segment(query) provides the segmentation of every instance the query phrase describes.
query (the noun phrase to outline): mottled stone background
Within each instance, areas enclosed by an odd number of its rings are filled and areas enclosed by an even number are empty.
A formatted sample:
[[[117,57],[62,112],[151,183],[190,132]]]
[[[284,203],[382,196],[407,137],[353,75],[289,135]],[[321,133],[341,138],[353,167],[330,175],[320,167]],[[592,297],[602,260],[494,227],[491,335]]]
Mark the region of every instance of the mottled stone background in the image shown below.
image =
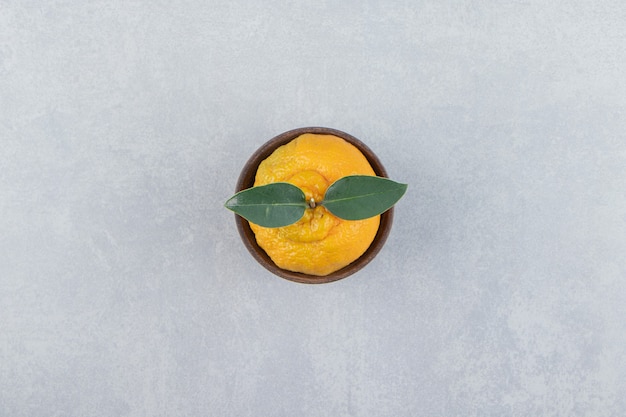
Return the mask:
[[[290,1],[188,0],[148,1],[0,0],[0,417],[81,416],[626,416],[626,3],[619,1]],[[256,264],[239,240],[232,215],[222,205],[232,192],[241,167],[258,146],[280,132],[307,125],[333,126],[357,136],[378,153],[393,178],[411,186],[397,207],[394,229],[383,251],[365,270],[345,280],[321,286],[295,284],[273,276]]]

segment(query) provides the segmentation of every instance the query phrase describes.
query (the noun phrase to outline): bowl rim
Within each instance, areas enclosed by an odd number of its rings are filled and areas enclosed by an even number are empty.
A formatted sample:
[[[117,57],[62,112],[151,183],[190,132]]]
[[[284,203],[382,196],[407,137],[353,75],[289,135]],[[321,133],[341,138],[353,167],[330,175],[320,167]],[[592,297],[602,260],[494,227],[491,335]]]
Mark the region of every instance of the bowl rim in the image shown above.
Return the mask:
[[[326,276],[319,276],[286,270],[278,267],[261,247],[257,244],[255,236],[249,225],[247,220],[236,214],[235,219],[239,234],[246,248],[257,262],[269,271],[280,277],[294,282],[310,284],[317,284],[333,282],[347,277],[357,272],[370,263],[383,247],[389,235],[393,221],[393,207],[381,214],[378,231],[368,249],[358,258],[348,265]],[[235,193],[253,186],[259,164],[265,159],[277,148],[306,133],[337,136],[356,146],[366,158],[372,167],[376,175],[387,178],[387,172],[379,159],[370,148],[361,141],[348,133],[332,128],[314,126],[293,129],[282,133],[269,140],[259,147],[250,157],[242,169],[236,185]]]

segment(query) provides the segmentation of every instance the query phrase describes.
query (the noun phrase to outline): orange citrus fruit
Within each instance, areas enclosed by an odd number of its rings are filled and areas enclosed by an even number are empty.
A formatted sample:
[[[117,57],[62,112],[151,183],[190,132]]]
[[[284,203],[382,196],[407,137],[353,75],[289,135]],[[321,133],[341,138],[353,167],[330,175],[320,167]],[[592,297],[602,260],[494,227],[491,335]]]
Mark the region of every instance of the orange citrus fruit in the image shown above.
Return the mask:
[[[276,228],[267,228],[251,223],[250,227],[255,234],[258,245],[263,248],[277,266],[287,270],[320,276],[325,276],[346,266],[360,257],[371,244],[377,232],[381,216],[355,221],[347,221],[336,217],[319,204],[313,208],[307,208],[302,218],[292,225]],[[303,134],[277,149],[258,166],[254,186],[278,182],[288,182],[297,186],[305,193],[306,201],[321,202],[327,188],[335,181],[347,175],[375,175],[371,166],[363,154],[353,145],[343,139],[333,135]]]

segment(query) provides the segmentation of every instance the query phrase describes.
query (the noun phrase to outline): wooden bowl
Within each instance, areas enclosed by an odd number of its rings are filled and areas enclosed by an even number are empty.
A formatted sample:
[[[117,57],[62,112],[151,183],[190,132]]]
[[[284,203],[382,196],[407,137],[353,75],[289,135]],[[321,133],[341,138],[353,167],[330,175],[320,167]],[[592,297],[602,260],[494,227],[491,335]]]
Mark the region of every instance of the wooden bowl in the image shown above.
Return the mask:
[[[254,234],[249,225],[247,220],[235,214],[238,231],[244,244],[253,257],[266,269],[278,276],[295,282],[311,284],[327,283],[348,277],[361,269],[366,265],[376,256],[383,246],[389,234],[393,219],[393,207],[382,214],[378,231],[372,243],[363,255],[345,267],[326,276],[317,276],[286,270],[278,267],[257,243]],[[242,169],[236,187],[236,192],[253,187],[256,174],[259,164],[271,154],[277,148],[306,133],[335,135],[356,146],[367,159],[378,177],[387,177],[387,173],[377,156],[362,142],[349,134],[335,129],[320,127],[304,127],[285,132],[273,138],[260,147],[250,158]]]

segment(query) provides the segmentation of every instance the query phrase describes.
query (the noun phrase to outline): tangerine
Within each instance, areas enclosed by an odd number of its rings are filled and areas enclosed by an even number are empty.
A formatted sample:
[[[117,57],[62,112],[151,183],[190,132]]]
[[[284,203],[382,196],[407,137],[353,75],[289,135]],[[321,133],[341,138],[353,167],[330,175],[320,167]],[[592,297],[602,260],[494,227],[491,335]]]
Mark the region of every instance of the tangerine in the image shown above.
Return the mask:
[[[288,182],[299,187],[303,191],[310,206],[299,221],[291,225],[277,228],[266,228],[250,222],[250,226],[255,235],[258,244],[269,256],[278,267],[288,270],[318,276],[325,276],[348,265],[360,257],[369,247],[376,235],[380,222],[380,216],[356,221],[343,220],[333,215],[322,205],[315,204],[321,202],[328,187],[337,180],[347,175],[376,175],[365,156],[353,145],[338,136],[307,133],[299,136],[286,144],[278,148],[260,164],[257,170],[254,186],[263,185],[276,182]]]

